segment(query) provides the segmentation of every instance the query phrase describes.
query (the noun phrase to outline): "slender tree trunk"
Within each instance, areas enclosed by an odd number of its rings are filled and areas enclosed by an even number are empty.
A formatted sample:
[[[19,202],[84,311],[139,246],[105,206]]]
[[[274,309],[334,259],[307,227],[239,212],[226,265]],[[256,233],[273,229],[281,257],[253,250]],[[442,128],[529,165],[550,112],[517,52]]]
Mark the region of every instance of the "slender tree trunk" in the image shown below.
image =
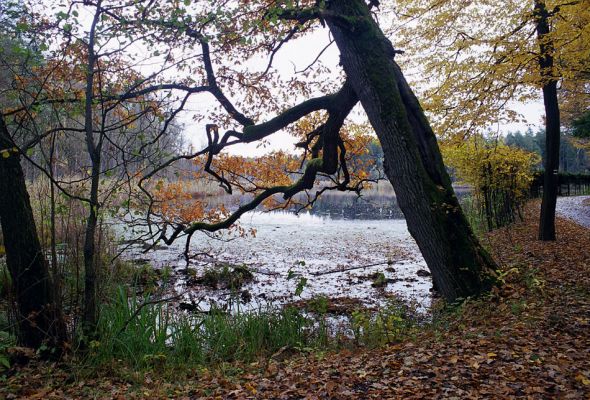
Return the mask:
[[[99,206],[98,196],[101,162],[100,148],[94,137],[94,121],[93,102],[94,98],[95,70],[97,59],[94,48],[96,27],[100,18],[101,0],[98,0],[94,17],[89,33],[85,101],[85,126],[86,146],[91,162],[91,181],[89,211],[86,224],[83,252],[84,258],[84,301],[83,328],[86,334],[93,335],[95,330],[98,319],[97,297],[98,293],[97,269],[95,245]]]
[[[57,308],[62,310],[62,275],[58,261],[57,251],[56,214],[56,203],[55,186],[53,182],[49,182],[50,186],[50,233],[51,245],[50,249],[51,259],[51,269],[53,277],[53,284],[54,301]],[[51,140],[49,159],[49,169],[51,177],[55,180],[56,174],[55,158],[56,146],[56,134],[53,134]]]
[[[91,187],[90,208],[86,223],[83,251],[84,259],[84,313],[83,318],[85,331],[89,334],[93,334],[98,318],[97,302],[98,286],[97,278],[96,247],[96,233],[98,221],[98,179],[94,179],[95,173],[95,167],[93,164],[92,171],[93,177],[91,180]]]
[[[38,236],[18,151],[15,148],[4,119],[0,116],[0,192],[0,216],[6,252],[6,263],[11,277],[17,305],[18,335],[20,343],[26,346],[37,348],[44,343],[57,347],[61,346],[66,340],[66,328],[60,309],[56,306],[47,263],[44,256]]]
[[[544,0],[535,0],[534,11],[537,21],[537,35],[540,45],[540,52],[539,63],[543,87],[542,87],[545,112],[546,138],[545,147],[545,169],[539,229],[539,240],[551,241],[556,239],[555,224],[555,213],[558,191],[558,176],[560,145],[560,114],[557,93],[557,82],[554,72],[553,45],[548,36],[550,32],[547,9]]]
[[[491,288],[495,280],[495,264],[476,239],[461,209],[444,166],[435,136],[418,102],[394,60],[395,51],[371,16],[368,6],[361,0],[339,0],[329,2],[326,19],[341,53],[341,62],[347,75],[355,90],[383,147],[385,171],[395,190],[399,205],[406,218],[409,230],[416,241],[433,275],[434,285],[448,301],[478,294]]]

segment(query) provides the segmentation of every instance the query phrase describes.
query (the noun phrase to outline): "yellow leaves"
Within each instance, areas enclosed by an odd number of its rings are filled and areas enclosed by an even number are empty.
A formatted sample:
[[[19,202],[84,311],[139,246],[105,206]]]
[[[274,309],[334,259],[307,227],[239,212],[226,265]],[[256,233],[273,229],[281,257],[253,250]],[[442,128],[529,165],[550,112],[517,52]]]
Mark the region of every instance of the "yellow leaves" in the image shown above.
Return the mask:
[[[522,117],[510,107],[513,101],[523,102],[541,97],[539,87],[542,82],[538,59],[540,48],[535,32],[536,24],[532,15],[533,1],[483,2],[452,0],[403,0],[396,3],[395,15],[403,15],[401,24],[392,28],[398,46],[406,50],[406,56],[400,59],[404,66],[418,71],[416,85],[421,88],[420,96],[424,107],[432,116],[432,124],[440,136],[466,135],[487,130],[492,124],[513,122]],[[547,7],[556,12],[551,18],[551,31],[544,41],[553,43],[555,62],[555,69],[551,75],[560,79],[560,85],[580,88],[588,84],[588,76],[583,74],[590,65],[590,9],[587,2],[575,2],[555,8],[557,2],[547,1]]]
[[[590,380],[588,377],[581,373],[579,373],[575,376],[575,380],[586,386],[590,386]]]
[[[248,382],[244,386],[252,395],[256,395],[257,393],[257,391],[252,384]]]
[[[6,159],[10,157],[11,153],[17,154],[19,152],[18,148],[14,147],[12,148],[2,149],[0,150],[0,154],[2,157],[2,158]]]
[[[474,136],[460,143],[449,141],[441,143],[441,148],[446,164],[454,169],[459,179],[472,186],[476,194],[485,189],[507,191],[511,193],[518,199],[522,199],[528,194],[528,190],[533,179],[533,168],[539,161],[539,156],[520,149],[507,146],[500,142],[490,142],[480,136]]]
[[[293,135],[298,138],[304,140],[309,133],[315,130],[315,128],[319,126],[325,122],[327,118],[327,114],[324,112],[314,112],[299,120],[298,120],[293,129]]]

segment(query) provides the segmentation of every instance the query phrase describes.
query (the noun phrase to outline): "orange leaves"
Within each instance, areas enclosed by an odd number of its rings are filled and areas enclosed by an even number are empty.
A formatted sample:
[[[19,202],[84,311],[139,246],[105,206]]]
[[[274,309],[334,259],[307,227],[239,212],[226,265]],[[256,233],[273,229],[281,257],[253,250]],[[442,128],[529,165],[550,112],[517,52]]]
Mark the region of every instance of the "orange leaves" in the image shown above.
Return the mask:
[[[212,190],[210,185],[205,184],[194,175],[192,176],[184,176],[171,182],[163,179],[158,180],[152,188],[155,206],[154,212],[159,215],[166,221],[172,223],[182,223],[184,224],[199,221],[212,223],[216,223],[226,217],[229,213],[225,206],[221,204],[211,207],[206,200],[208,196],[212,199],[220,193]]]
[[[200,172],[183,176],[171,182],[163,179],[158,180],[151,189],[154,200],[154,207],[153,212],[167,222],[173,224],[188,224],[196,222],[202,222],[212,224],[219,223],[231,214],[223,200],[227,200],[218,189],[202,178]],[[247,230],[236,224],[229,229],[239,236],[255,236],[256,232],[252,229]]]
[[[340,135],[344,144],[346,151],[346,161],[351,177],[351,185],[355,185],[359,182],[370,178],[372,173],[376,166],[378,161],[376,154],[371,154],[370,148],[380,148],[371,128],[368,124],[359,124],[349,123],[343,127]]]
[[[291,131],[292,135],[302,141],[306,140],[309,134],[322,124],[326,122],[327,118],[327,114],[324,112],[314,112],[299,120],[295,124]]]
[[[299,161],[293,156],[281,151],[277,151],[261,157],[253,158],[224,154],[219,156],[214,163],[214,168],[222,174],[244,192],[276,186],[287,186],[293,184],[293,177],[292,173],[298,170],[299,166]]]
[[[531,209],[529,217],[525,222],[490,233],[488,246],[508,265],[518,264],[536,270],[548,283],[547,294],[531,289],[523,276],[515,276],[513,281],[522,291],[516,299],[509,288],[503,287],[491,297],[471,299],[453,307],[441,306],[431,319],[421,323],[417,331],[398,343],[372,349],[355,347],[350,342],[343,342],[341,348],[313,350],[286,347],[271,357],[258,359],[251,363],[223,363],[208,369],[201,365],[167,365],[166,369],[150,368],[147,374],[138,373],[133,385],[120,377],[130,375],[123,362],[117,369],[71,381],[71,368],[66,362],[58,364],[34,360],[23,366],[16,366],[0,388],[0,395],[9,398],[83,398],[98,391],[111,398],[205,398],[210,399],[283,398],[388,399],[484,398],[571,399],[587,399],[590,394],[590,360],[588,356],[590,296],[588,266],[590,262],[587,246],[590,235],[588,230],[566,220],[558,220],[560,236],[555,244],[537,241],[537,209]],[[531,307],[524,312],[516,307],[521,299]],[[175,373],[175,379],[170,379],[170,371]]]
[[[201,201],[194,201],[194,194],[186,186],[183,181],[168,183],[161,180],[156,183],[154,195],[156,202],[156,212],[160,214],[164,219],[170,222],[189,222],[202,219],[205,215],[204,206]]]

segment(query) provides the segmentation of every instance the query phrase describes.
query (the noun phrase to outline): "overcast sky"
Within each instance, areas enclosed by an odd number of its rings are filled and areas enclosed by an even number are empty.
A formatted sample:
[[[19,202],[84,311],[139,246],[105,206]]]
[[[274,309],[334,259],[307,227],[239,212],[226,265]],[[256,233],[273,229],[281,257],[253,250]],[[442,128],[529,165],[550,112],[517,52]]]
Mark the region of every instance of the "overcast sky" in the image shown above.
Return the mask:
[[[289,77],[294,71],[303,69],[309,65],[325,47],[329,43],[330,37],[328,28],[323,28],[315,31],[303,37],[289,42],[276,54],[273,65],[282,76]],[[185,111],[179,115],[179,120],[184,126],[184,135],[187,142],[192,144],[195,149],[203,147],[206,143],[205,134],[205,124],[210,121],[205,120],[198,123],[193,121],[193,117],[196,113],[205,114],[217,104],[210,94],[203,94],[192,97],[188,104]],[[489,130],[503,134],[517,130],[536,129],[542,126],[543,107],[541,101],[527,104],[512,103],[512,108],[524,116],[526,123],[514,123],[502,125],[491,125]],[[278,132],[270,137],[267,144],[263,147],[256,143],[231,147],[229,152],[249,156],[254,156],[263,154],[269,151],[282,149],[288,151],[293,151],[295,139],[286,133]],[[334,71],[338,75],[339,52],[334,42],[322,55],[320,60]],[[80,21],[84,26],[89,26],[92,19],[91,9],[83,8],[77,8],[80,12]],[[258,59],[251,60],[247,63],[253,66],[258,70],[263,70],[266,66],[268,59],[262,56]],[[159,66],[151,61],[137,68],[145,75],[152,73]],[[351,117],[356,122],[364,122],[364,113],[361,107],[357,105]],[[147,54],[150,50],[136,46],[136,52]],[[46,12],[54,13],[66,9],[53,7]],[[403,55],[399,55],[397,59],[403,67]],[[416,71],[405,71],[408,76]],[[240,110],[247,114],[249,110]],[[48,5],[47,1],[43,0],[44,5]],[[334,80],[340,79],[335,75]]]
[[[280,73],[287,75],[293,73],[294,69],[301,70],[311,63],[325,46],[329,43],[330,38],[328,29],[321,29],[289,43],[276,54],[274,65]],[[535,130],[542,127],[543,105],[541,101],[528,103],[512,103],[511,108],[523,115],[526,122],[520,123],[498,124],[489,126],[490,131],[504,135],[518,130],[524,131],[530,128]],[[240,154],[250,156],[260,155],[272,150],[281,150],[293,151],[296,140],[288,134],[279,132],[270,137],[268,146],[258,148],[256,143],[233,147],[230,151],[235,154]],[[186,137],[196,146],[201,146],[205,143],[203,134],[204,130],[204,123],[195,126],[194,122],[190,121],[190,113],[185,113],[183,120],[187,129],[185,131]],[[339,62],[339,50],[334,42],[321,56],[321,62],[330,67],[336,67]],[[198,101],[194,101],[189,108],[202,110],[213,105],[212,100],[201,97]],[[361,107],[357,106],[351,118],[357,122],[361,122],[365,117]],[[268,59],[262,58],[256,61],[260,66],[266,65]],[[395,59],[402,63],[402,54]]]

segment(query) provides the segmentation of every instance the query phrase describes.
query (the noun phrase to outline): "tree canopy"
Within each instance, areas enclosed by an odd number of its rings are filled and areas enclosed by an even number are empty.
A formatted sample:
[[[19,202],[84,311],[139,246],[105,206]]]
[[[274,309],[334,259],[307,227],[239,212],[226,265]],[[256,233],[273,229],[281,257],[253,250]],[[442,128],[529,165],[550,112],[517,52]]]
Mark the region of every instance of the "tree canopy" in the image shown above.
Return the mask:
[[[391,4],[395,17],[391,31],[397,39],[398,46],[407,51],[406,61],[419,72],[417,81],[425,108],[431,117],[438,133],[449,136],[496,130],[499,125],[523,119],[514,104],[539,100],[541,86],[546,79],[542,75],[538,62],[540,54],[539,41],[535,35],[536,21],[533,1],[482,2],[440,1],[424,1],[403,0]],[[549,14],[550,32],[543,40],[554,45],[555,69],[549,73],[561,82],[560,96],[565,118],[581,109],[580,104],[588,105],[588,70],[590,59],[587,51],[590,40],[590,13],[587,1],[546,1]]]

